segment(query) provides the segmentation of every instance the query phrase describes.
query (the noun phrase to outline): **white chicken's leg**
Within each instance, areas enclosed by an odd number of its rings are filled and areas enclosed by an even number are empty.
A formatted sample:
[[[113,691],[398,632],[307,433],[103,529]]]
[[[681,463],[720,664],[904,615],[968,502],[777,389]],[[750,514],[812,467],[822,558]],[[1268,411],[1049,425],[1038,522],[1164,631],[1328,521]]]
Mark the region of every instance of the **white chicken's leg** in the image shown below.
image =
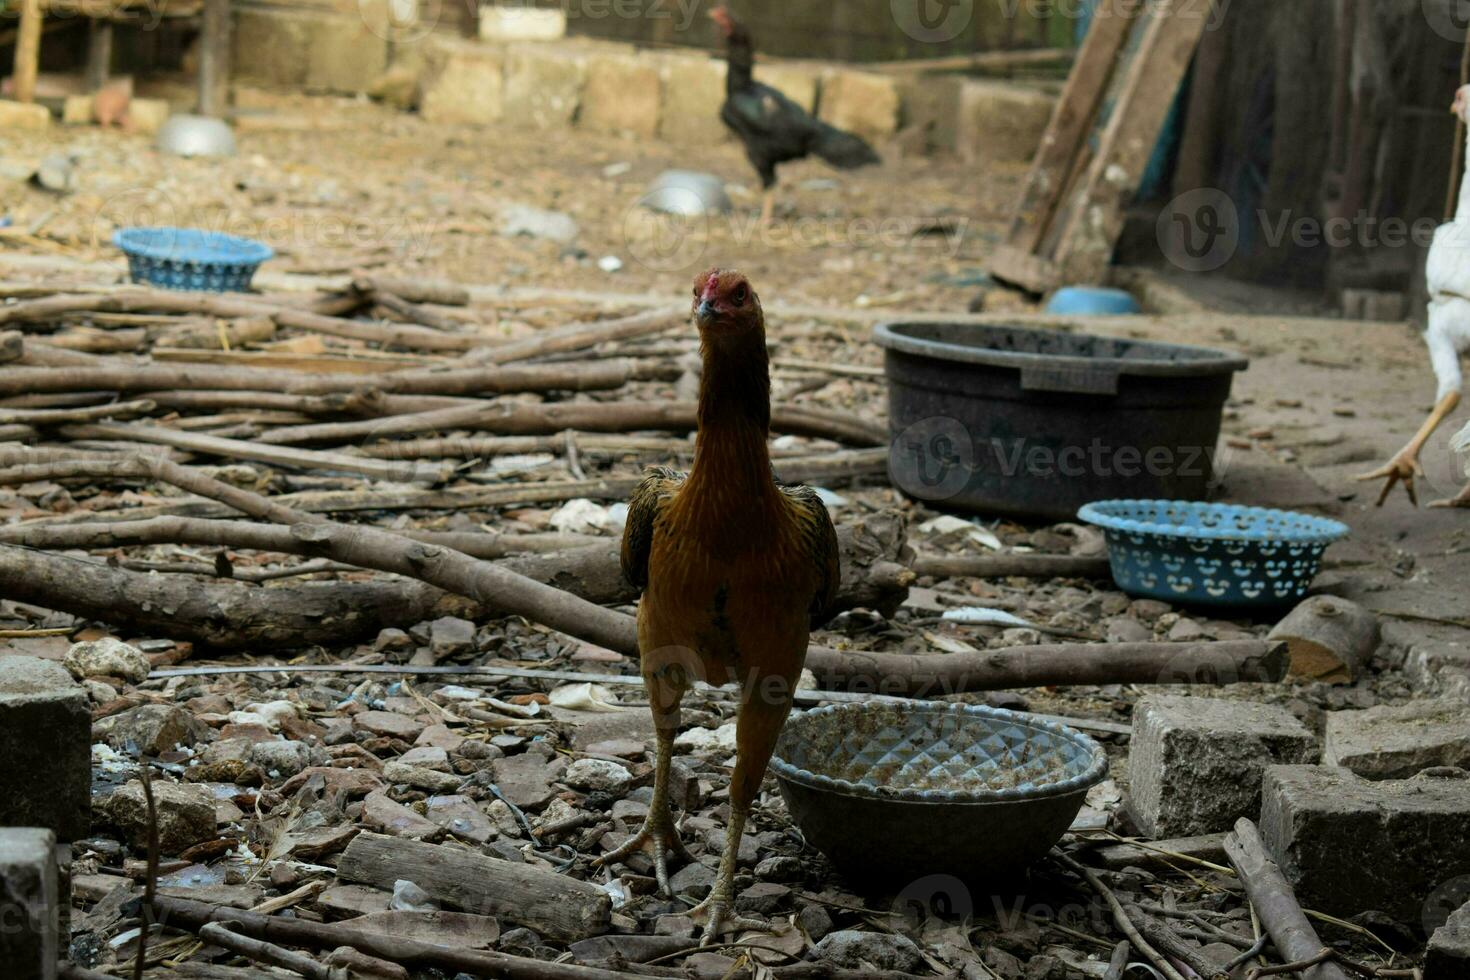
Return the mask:
[[[1423,476],[1423,469],[1418,458],[1424,445],[1442,422],[1458,406],[1461,395],[1453,391],[1441,398],[1423,425],[1406,446],[1402,449],[1384,466],[1358,477],[1360,481],[1387,478],[1376,504],[1382,506],[1394,485],[1402,480],[1411,501],[1417,506],[1417,496],[1414,485],[1415,476]]]
[[[1429,504],[1430,507],[1441,508],[1463,508],[1470,509],[1470,484],[1467,484],[1457,496],[1447,499],[1434,501]]]

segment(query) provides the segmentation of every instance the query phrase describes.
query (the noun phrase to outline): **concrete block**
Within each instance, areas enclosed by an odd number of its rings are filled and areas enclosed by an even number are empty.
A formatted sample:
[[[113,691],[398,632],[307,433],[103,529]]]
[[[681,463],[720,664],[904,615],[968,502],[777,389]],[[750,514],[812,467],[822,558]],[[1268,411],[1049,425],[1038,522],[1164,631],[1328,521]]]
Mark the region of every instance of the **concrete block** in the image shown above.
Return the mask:
[[[303,13],[268,8],[240,7],[235,13],[233,37],[233,69],[237,80],[277,86],[298,87],[304,85],[309,61],[309,21]]]
[[[504,104],[503,117],[505,122],[520,127],[538,129],[558,128],[571,125],[578,109],[586,77],[586,62],[583,56],[562,49],[523,46],[511,50],[505,64]]]
[[[725,61],[705,58],[679,57],[670,59],[665,70],[664,99],[660,115],[660,136],[668,141],[688,145],[707,145],[734,138],[718,116],[724,100],[727,66]]]
[[[382,74],[388,65],[390,32],[387,23],[387,4],[382,0],[363,0],[358,8],[349,13],[315,16],[308,18],[307,37],[309,56],[303,84],[308,90],[352,94],[365,93]]]
[[[910,134],[911,147],[916,153],[951,152],[956,151],[960,98],[965,79],[953,76],[926,76],[919,78],[898,80],[899,92],[903,108],[903,134]]]
[[[54,980],[59,955],[58,915],[60,907],[55,836],[49,829],[20,827],[0,827],[0,925],[0,964],[4,964],[6,980]]]
[[[961,87],[956,128],[956,148],[962,159],[971,162],[1029,163],[1037,152],[1055,106],[1054,97],[1022,85],[996,81],[966,80]]]
[[[436,40],[432,48],[425,50],[428,74],[422,95],[420,113],[429,121],[461,125],[485,125],[497,122],[502,118],[504,89],[502,56],[499,50],[464,42]]]
[[[479,36],[482,40],[502,42],[552,41],[565,37],[567,28],[567,16],[565,11],[560,9],[539,9],[525,4],[501,7],[491,6],[482,7],[479,16]]]
[[[1398,779],[1411,777],[1425,768],[1448,766],[1470,769],[1470,706],[1456,698],[1419,701],[1400,706],[1381,706],[1359,711],[1337,711],[1327,715],[1323,764],[1342,766],[1369,779]]]
[[[214,798],[209,788],[203,785],[168,783],[155,778],[152,787],[158,824],[160,852],[169,855],[175,855],[195,844],[214,838],[216,834],[216,810]],[[107,804],[108,815],[114,827],[136,846],[146,846],[148,827],[147,804],[141,781],[134,780],[113,793]]]
[[[24,103],[0,99],[0,132],[46,129],[50,125],[51,119],[49,111],[42,104]]]
[[[63,104],[62,117],[62,124],[75,126],[90,125],[93,121],[93,96],[89,94],[67,95]]]
[[[647,58],[617,55],[598,55],[589,60],[579,119],[581,125],[593,131],[653,138],[658,130],[661,89],[660,71],[657,65]]]
[[[1369,781],[1344,768],[1324,766],[1273,766],[1264,773],[1260,828],[1265,841],[1304,906],[1343,917],[1378,910],[1402,922],[1419,922],[1432,895],[1470,873],[1470,775],[1461,770],[1441,770],[1406,780]]]
[[[1423,980],[1461,980],[1470,975],[1470,903],[1451,915],[1445,924],[1432,934],[1426,951]]]
[[[1182,696],[1149,696],[1140,701],[1134,713],[1130,751],[1130,808],[1143,831],[1152,838],[1192,836],[1228,831],[1241,816],[1256,817],[1260,806],[1262,772],[1270,765],[1315,762],[1319,755],[1313,734],[1283,707],[1258,703]]]
[[[823,74],[819,99],[819,117],[830,124],[872,141],[889,136],[897,131],[900,117],[900,100],[896,82],[890,76],[835,68]]]
[[[756,65],[754,72],[755,80],[775,88],[805,110],[812,113],[816,111],[819,75],[817,70],[799,65],[774,63],[762,63]]]
[[[128,109],[128,126],[131,131],[146,134],[156,134],[170,116],[170,105],[165,99],[139,98],[135,97],[130,101]]]
[[[0,826],[28,826],[49,829],[61,840],[72,841],[87,836],[90,822],[91,758],[91,716],[86,692],[59,663],[29,657],[5,656],[0,657],[0,746],[4,747],[4,764],[0,766]]]

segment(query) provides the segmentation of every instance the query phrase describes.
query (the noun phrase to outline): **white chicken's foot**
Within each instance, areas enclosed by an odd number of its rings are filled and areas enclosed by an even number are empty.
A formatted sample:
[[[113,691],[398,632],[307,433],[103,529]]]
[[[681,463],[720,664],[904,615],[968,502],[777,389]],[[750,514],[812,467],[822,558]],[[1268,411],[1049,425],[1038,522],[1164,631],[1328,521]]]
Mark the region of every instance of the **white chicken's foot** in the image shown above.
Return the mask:
[[[1435,508],[1461,508],[1470,509],[1470,484],[1467,484],[1465,488],[1455,497],[1431,502],[1429,506]]]

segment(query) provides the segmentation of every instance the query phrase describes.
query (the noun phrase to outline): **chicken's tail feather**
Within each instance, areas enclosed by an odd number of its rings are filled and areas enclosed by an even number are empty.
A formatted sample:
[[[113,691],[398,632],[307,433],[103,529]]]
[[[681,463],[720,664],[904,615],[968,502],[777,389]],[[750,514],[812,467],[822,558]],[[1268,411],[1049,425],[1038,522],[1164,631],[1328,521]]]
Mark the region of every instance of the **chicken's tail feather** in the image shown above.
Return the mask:
[[[1470,424],[1468,424],[1450,440],[1450,446],[1453,451],[1462,456],[1462,460],[1465,470],[1466,476],[1470,478]]]
[[[881,158],[871,145],[860,137],[822,122],[818,121],[818,133],[811,147],[814,153],[829,164],[842,169],[853,169],[881,163]]]

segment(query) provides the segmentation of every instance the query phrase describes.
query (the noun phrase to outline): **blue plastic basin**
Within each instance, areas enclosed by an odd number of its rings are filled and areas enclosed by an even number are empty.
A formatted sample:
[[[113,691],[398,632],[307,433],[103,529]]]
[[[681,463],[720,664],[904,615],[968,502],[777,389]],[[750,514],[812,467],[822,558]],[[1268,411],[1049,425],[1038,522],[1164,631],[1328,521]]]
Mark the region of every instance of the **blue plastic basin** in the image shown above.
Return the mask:
[[[118,230],[112,240],[127,255],[132,281],[173,289],[201,291],[247,291],[258,266],[275,254],[270,247],[260,242],[227,234],[196,229],[164,227],[138,227]]]
[[[1141,308],[1135,298],[1125,291],[1111,288],[1070,286],[1058,289],[1047,302],[1044,312],[1062,315],[1127,315],[1141,313]]]

